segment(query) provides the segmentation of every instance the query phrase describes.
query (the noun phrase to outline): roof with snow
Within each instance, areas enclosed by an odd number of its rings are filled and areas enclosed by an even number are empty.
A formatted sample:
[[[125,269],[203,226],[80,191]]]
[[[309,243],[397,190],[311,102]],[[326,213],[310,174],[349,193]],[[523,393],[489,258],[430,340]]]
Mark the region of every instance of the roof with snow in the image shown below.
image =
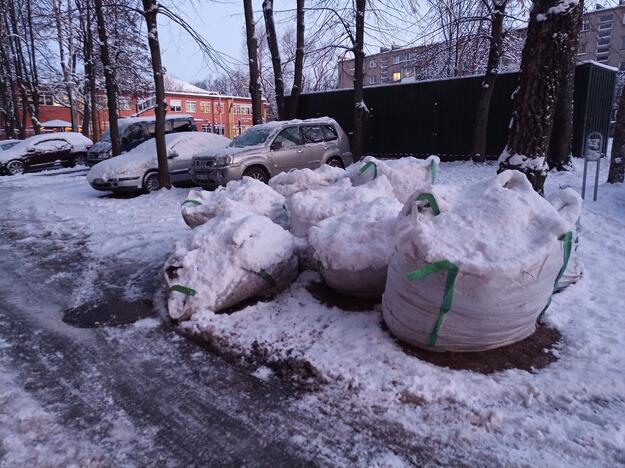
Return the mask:
[[[213,91],[209,91],[186,82],[179,79],[170,75],[166,75],[164,79],[165,89],[166,92],[171,93],[191,94],[198,95],[217,95],[218,93]]]

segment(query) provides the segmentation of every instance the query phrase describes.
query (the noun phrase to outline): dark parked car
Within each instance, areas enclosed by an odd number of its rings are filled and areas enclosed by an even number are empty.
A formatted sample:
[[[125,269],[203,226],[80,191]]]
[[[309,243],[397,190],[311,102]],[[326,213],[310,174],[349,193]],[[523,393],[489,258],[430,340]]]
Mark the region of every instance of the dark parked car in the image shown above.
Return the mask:
[[[79,133],[71,132],[60,132],[36,135],[22,141],[5,151],[0,151],[0,174],[9,175],[20,174],[24,172],[43,169],[60,164],[65,167],[72,167],[83,162],[88,150],[93,145],[92,141]]]
[[[118,127],[120,135],[121,148],[122,152],[128,152],[142,143],[154,137],[155,131],[155,117],[146,117],[142,118],[123,118],[118,121]],[[101,140],[94,144],[88,153],[86,161],[88,166],[92,166],[102,161],[111,157],[111,143],[108,129],[102,136]],[[175,115],[166,117],[166,125],[165,134],[172,133],[193,131],[197,130],[193,117],[189,115]]]

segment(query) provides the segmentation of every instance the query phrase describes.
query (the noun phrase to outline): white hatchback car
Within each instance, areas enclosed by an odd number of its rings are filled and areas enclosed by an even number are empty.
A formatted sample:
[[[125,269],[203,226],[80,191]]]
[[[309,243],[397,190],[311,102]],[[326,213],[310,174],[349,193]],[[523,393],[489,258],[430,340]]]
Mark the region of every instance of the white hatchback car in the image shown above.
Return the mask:
[[[93,166],[87,175],[87,180],[94,189],[102,191],[151,192],[159,189],[160,185],[157,172],[158,165],[157,160],[155,139],[152,138],[126,153],[114,158],[103,161]],[[231,140],[219,135],[200,132],[185,132],[165,135],[167,150],[169,170],[173,184],[191,183],[189,169],[193,155],[211,150],[218,150],[227,146]]]

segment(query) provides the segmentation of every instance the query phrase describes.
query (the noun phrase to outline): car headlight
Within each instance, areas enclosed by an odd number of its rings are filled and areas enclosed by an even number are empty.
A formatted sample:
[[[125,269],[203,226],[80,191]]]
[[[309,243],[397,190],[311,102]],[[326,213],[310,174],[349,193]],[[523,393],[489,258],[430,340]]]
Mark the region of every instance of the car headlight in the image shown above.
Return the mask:
[[[234,159],[233,156],[229,155],[230,156],[217,156],[215,159],[215,165],[218,166],[224,166],[232,164]]]

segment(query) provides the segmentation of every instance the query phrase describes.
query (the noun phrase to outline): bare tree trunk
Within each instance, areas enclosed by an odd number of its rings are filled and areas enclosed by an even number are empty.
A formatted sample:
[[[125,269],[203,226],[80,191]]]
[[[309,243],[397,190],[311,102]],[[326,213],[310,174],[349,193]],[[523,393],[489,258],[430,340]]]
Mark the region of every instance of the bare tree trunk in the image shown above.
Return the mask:
[[[62,70],[64,84],[69,106],[70,106],[72,131],[76,131],[77,127],[75,106],[71,67],[71,47],[69,57],[66,56],[64,35],[62,21],[62,14],[63,14],[59,0],[52,0],[53,11],[55,19],[57,34],[57,39],[59,50],[60,65]]]
[[[118,123],[117,89],[116,76],[115,71],[112,65],[109,53],[108,40],[106,29],[102,0],[94,0],[100,46],[101,61],[103,66],[105,79],[110,137],[112,148],[112,155],[117,157],[121,152],[121,148],[119,136]]]
[[[34,134],[39,134],[41,131],[41,127],[39,119],[39,92],[38,88],[39,84],[37,62],[33,23],[32,4],[32,0],[26,0],[26,29],[28,30],[29,42],[29,60],[30,76],[28,81],[29,83],[31,99],[30,102],[30,111]]]
[[[364,50],[363,52],[365,19],[366,0],[355,0],[356,16],[355,20],[356,26],[355,37],[355,41],[353,45],[353,52],[355,57],[354,86],[354,131],[352,147],[352,152],[354,161],[358,161],[363,155],[366,126],[366,122],[369,112],[364,101],[363,82],[364,84]]]
[[[271,58],[274,76],[276,105],[277,107],[278,120],[284,120],[286,117],[286,110],[284,96],[284,83],[282,73],[282,67],[277,36],[274,22],[273,11],[273,0],[264,0],[262,5],[268,46]]]
[[[88,58],[89,56],[88,62],[85,63],[88,80],[89,96],[84,97],[90,101],[91,119],[91,128],[92,130],[91,137],[93,141],[97,141],[99,139],[99,135],[97,99],[97,90],[95,64],[95,58],[93,48],[93,35],[91,9],[91,0],[86,0],[85,4],[86,16],[86,47]]]
[[[165,127],[166,105],[164,79],[157,24],[158,5],[156,0],[142,0],[144,9],[143,14],[145,18],[148,32],[148,42],[151,55],[152,68],[155,86],[155,92],[156,102],[155,107],[156,121],[155,136],[158,165],[158,171],[160,186],[169,189],[171,188],[171,183],[168,165],[167,152],[165,136]]]
[[[608,183],[623,183],[625,180],[625,92],[621,92],[618,104],[614,134],[608,178]]]
[[[519,86],[514,96],[512,120],[507,145],[499,160],[499,172],[508,169],[515,169],[524,173],[536,191],[543,195],[548,168],[545,158],[551,133],[562,70],[561,64],[564,55],[568,54],[570,41],[572,40],[579,3],[574,1],[564,5],[558,0],[534,0],[531,12],[526,41],[523,51]]]
[[[293,85],[290,96],[288,114],[288,119],[295,119],[297,115],[300,95],[302,90],[303,84],[304,51],[305,41],[305,0],[297,0],[296,15],[296,47],[294,69]]]
[[[491,33],[488,59],[485,74],[481,86],[476,107],[475,126],[472,144],[471,159],[475,162],[484,162],[486,158],[487,130],[490,106],[498,73],[498,69],[502,50],[503,36],[503,22],[505,15],[507,0],[493,0],[491,16]]]
[[[243,0],[245,14],[246,40],[248,53],[249,73],[250,77],[249,90],[252,101],[252,116],[254,125],[262,123],[262,94],[260,82],[260,77],[258,59],[258,42],[255,33],[255,26],[253,12],[252,0]]]
[[[560,171],[569,169],[572,165],[571,154],[573,125],[574,87],[576,57],[582,20],[584,0],[579,0],[579,6],[571,11],[570,21],[572,22],[571,31],[565,32],[571,36],[568,40],[568,48],[565,54],[562,53],[560,86],[556,103],[554,119],[547,156],[547,163],[550,169],[556,169]]]

